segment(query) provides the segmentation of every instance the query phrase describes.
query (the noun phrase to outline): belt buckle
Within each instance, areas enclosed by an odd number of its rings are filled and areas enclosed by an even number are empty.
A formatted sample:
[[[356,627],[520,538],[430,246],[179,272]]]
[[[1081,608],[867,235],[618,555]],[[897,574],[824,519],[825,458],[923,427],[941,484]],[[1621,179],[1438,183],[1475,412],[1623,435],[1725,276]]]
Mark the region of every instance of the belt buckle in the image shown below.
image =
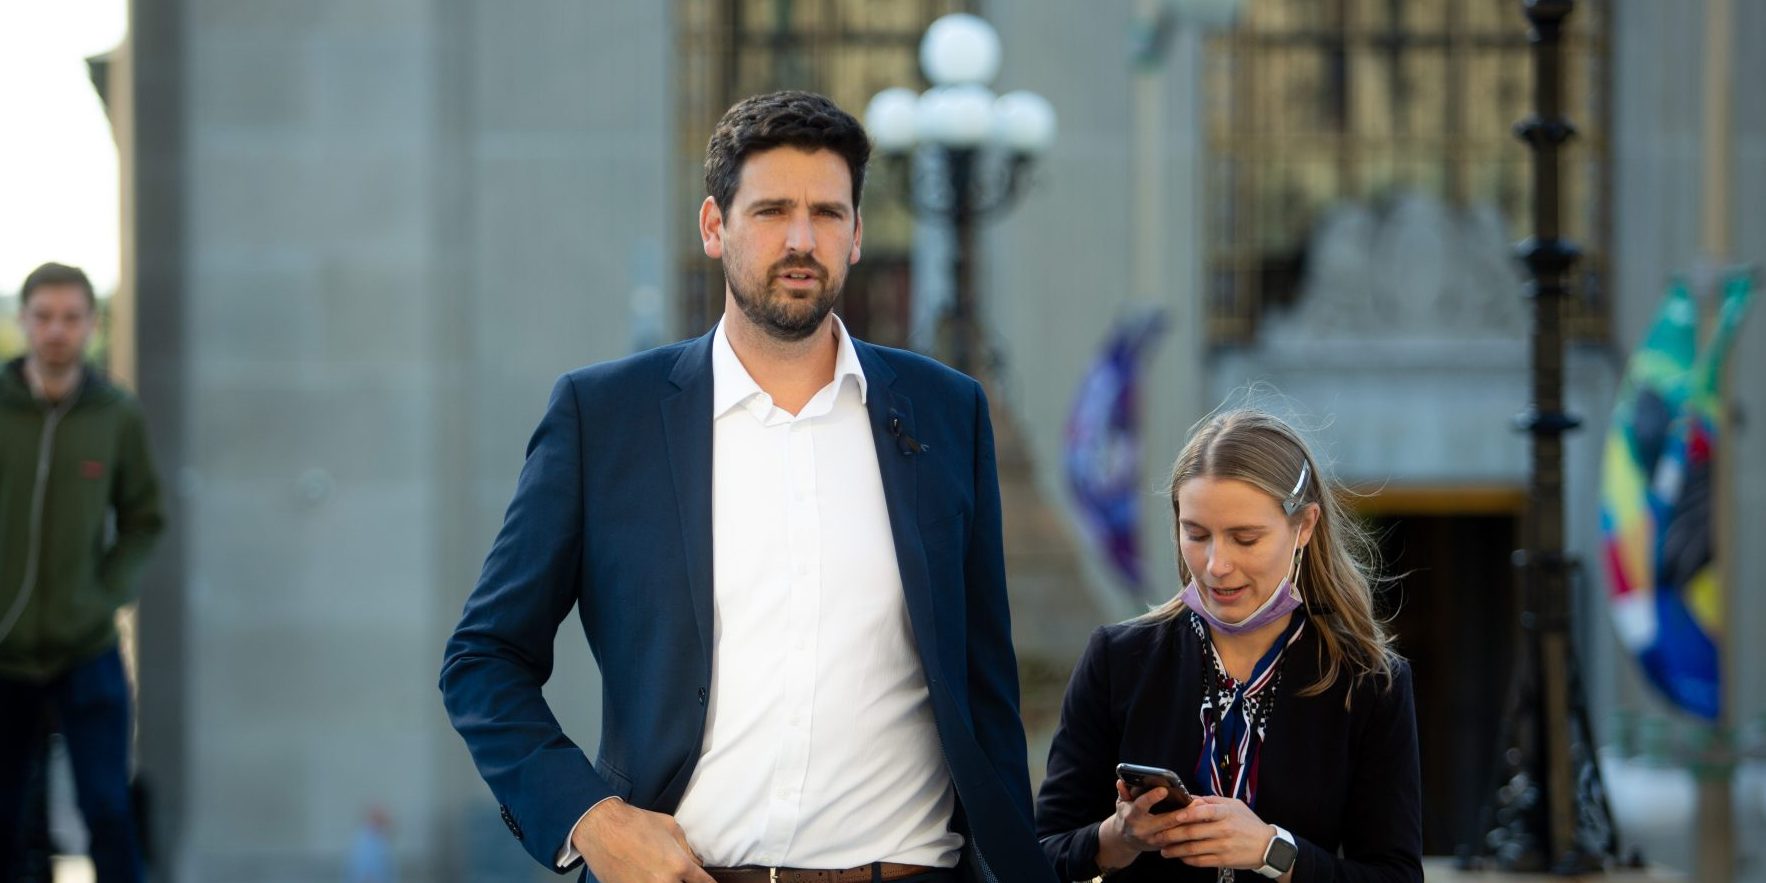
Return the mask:
[[[769,883],[779,883],[779,869],[776,867],[769,867]]]

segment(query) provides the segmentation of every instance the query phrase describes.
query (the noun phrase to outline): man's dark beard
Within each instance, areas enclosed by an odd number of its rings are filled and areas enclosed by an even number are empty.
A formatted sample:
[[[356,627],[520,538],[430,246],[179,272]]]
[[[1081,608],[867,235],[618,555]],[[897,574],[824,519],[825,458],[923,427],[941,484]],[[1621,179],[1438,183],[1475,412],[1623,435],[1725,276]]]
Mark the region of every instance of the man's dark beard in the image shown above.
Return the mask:
[[[766,330],[771,337],[784,342],[802,341],[815,333],[832,309],[841,290],[837,287],[826,287],[807,314],[791,309],[792,299],[787,296],[772,297],[765,287],[760,294],[744,290],[738,278],[725,264],[725,276],[738,306],[750,321]],[[779,273],[794,269],[808,270],[826,282],[830,275],[814,261],[786,261],[771,267],[762,286],[769,286],[772,279]]]

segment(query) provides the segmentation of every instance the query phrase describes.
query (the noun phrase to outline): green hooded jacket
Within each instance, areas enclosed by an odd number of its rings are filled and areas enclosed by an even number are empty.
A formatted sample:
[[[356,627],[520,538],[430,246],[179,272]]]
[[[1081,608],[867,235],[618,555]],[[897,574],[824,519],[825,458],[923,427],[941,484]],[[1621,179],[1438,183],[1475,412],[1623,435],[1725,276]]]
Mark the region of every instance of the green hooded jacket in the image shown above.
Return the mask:
[[[115,610],[135,599],[135,580],[165,522],[159,488],[148,447],[143,416],[138,401],[88,365],[79,390],[53,407],[35,398],[24,376],[22,357],[0,367],[0,678],[43,682],[116,643]]]

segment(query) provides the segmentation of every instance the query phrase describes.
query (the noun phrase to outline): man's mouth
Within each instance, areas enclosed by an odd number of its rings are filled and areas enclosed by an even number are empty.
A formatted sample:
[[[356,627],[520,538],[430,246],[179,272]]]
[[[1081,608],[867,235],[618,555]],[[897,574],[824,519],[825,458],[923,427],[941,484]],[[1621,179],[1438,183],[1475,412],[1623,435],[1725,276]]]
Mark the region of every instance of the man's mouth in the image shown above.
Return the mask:
[[[790,287],[806,287],[811,286],[819,282],[819,276],[814,270],[790,270],[777,274],[776,278]]]

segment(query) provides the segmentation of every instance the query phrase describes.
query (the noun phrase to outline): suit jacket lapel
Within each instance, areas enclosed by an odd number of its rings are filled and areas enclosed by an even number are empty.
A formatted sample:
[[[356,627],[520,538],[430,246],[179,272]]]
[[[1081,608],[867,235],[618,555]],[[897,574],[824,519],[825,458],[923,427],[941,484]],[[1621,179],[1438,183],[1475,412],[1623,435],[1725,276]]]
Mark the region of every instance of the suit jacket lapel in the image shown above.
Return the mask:
[[[913,402],[897,384],[897,374],[885,363],[876,348],[855,339],[853,343],[866,376],[869,388],[867,404],[906,605],[929,681],[935,681],[937,635],[928,568],[918,523],[918,462],[923,455],[916,440]]]
[[[706,334],[682,351],[669,377],[679,391],[661,402],[666,449],[672,475],[682,538],[681,550],[688,575],[692,610],[696,620],[704,664],[710,666],[713,612],[712,481],[713,456],[712,427],[713,375],[711,365],[712,332]]]

